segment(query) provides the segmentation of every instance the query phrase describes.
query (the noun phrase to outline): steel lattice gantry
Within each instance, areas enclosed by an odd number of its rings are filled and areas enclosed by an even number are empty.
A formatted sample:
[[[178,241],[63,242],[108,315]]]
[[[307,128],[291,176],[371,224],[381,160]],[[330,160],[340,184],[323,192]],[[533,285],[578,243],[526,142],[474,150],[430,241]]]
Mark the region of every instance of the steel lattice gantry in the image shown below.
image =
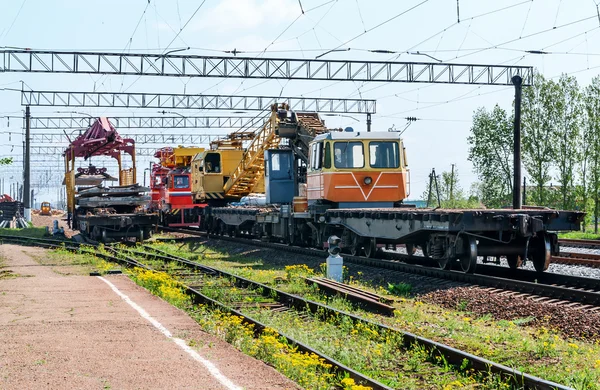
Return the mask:
[[[139,129],[159,128],[159,129],[182,128],[237,128],[256,127],[261,126],[264,121],[262,117],[236,116],[167,116],[145,117],[123,116],[111,116],[109,119],[116,128]],[[64,130],[81,129],[85,129],[91,126],[97,118],[95,117],[30,117],[30,129],[59,129]]]
[[[64,146],[31,146],[31,155],[62,155],[67,148]],[[135,151],[137,156],[153,156],[157,149],[158,148],[142,147],[137,147],[136,145]]]
[[[174,76],[179,77],[202,77],[272,79],[329,80],[372,82],[408,82],[495,85],[512,85],[511,78],[517,75],[522,77],[524,86],[531,85],[533,81],[533,67],[522,66],[484,65],[443,63],[341,60],[307,59],[263,58],[159,54],[134,54],[29,50],[3,50],[0,72],[75,73],[94,74]]]
[[[172,134],[167,133],[163,134],[120,134],[124,138],[131,138],[135,140],[136,144],[162,144],[191,145],[207,145],[214,140],[220,139],[227,136],[227,134]],[[64,144],[65,149],[69,143],[66,135],[62,133],[31,133],[31,143],[39,145],[58,144]]]
[[[352,99],[322,98],[260,96],[210,95],[139,93],[91,92],[30,91],[21,91],[21,105],[26,106],[53,106],[86,107],[141,108],[170,109],[198,109],[221,110],[268,111],[272,104],[287,102],[294,111],[333,113],[376,114],[376,100]]]

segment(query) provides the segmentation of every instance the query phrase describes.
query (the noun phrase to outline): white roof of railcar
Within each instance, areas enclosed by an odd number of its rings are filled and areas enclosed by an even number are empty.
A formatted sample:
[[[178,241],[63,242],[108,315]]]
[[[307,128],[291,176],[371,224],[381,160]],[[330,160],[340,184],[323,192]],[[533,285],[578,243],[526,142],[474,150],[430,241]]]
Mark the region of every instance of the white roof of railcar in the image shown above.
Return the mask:
[[[400,140],[401,138],[400,133],[394,132],[370,132],[362,131],[356,132],[340,131],[335,132],[331,132],[319,135],[313,141],[332,140],[344,141],[361,140]]]

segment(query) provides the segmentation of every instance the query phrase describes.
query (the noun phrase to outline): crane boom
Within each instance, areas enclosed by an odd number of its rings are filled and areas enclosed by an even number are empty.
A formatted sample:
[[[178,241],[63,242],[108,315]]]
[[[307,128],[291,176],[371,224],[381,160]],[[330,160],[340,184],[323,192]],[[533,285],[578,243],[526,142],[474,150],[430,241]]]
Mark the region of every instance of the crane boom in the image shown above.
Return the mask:
[[[254,137],[245,152],[240,163],[224,186],[224,192],[226,197],[241,197],[253,192],[263,192],[263,189],[259,188],[262,183],[264,186],[264,173],[265,169],[264,158],[264,151],[268,149],[273,149],[280,145],[281,138],[275,133],[278,127],[279,121],[283,119],[279,114],[285,112],[286,116],[289,108],[286,104],[281,104],[279,113],[277,104],[273,104],[271,108],[272,114],[262,127]]]

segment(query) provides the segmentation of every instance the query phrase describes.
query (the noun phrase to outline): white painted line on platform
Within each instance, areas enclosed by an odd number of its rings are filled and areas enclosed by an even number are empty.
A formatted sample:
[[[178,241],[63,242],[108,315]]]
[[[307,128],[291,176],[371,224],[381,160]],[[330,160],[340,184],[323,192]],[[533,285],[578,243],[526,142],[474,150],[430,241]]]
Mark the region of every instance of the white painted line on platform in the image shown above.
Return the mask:
[[[141,316],[147,320],[164,335],[168,338],[171,339],[194,359],[204,365],[212,376],[228,389],[233,390],[242,390],[242,388],[234,384],[230,379],[223,375],[217,367],[213,363],[199,355],[197,352],[187,345],[185,341],[179,338],[174,337],[170,331],[159,322],[151,316],[140,306],[134,302],[125,294],[120,291],[116,286],[106,279],[100,276],[97,277],[110,286],[113,291],[138,312]]]

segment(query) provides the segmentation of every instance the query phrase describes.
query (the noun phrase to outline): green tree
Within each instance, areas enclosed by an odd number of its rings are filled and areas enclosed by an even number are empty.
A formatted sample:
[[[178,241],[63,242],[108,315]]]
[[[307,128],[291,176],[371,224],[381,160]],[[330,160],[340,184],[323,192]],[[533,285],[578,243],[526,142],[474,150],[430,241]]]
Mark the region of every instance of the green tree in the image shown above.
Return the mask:
[[[585,174],[589,175],[589,188],[584,189],[584,204],[588,205],[587,198],[588,194],[591,194],[594,220],[594,232],[598,234],[598,219],[600,216],[600,201],[599,197],[600,189],[600,76],[593,78],[591,83],[586,87],[584,97],[584,108],[585,110],[582,143],[581,144],[584,154],[583,158],[589,165],[585,170]]]
[[[438,186],[438,188],[436,189],[434,180],[430,180],[432,186],[428,186],[422,196],[422,200],[430,200],[429,207],[436,207],[440,204],[442,208],[454,209],[467,208],[478,208],[480,205],[478,198],[474,196],[466,196],[460,184],[458,170],[457,168],[450,171],[446,171],[436,175]],[[429,193],[431,189],[431,198]],[[438,197],[438,189],[439,191],[439,200]]]
[[[575,77],[563,74],[560,78],[557,84],[557,90],[555,106],[556,112],[556,129],[554,138],[556,145],[554,152],[555,160],[555,165],[558,173],[557,180],[560,187],[562,209],[572,209],[575,205],[575,173],[576,167],[580,160],[580,151],[578,147],[580,143],[582,116],[582,112],[581,95],[577,81]]]
[[[510,203],[513,186],[513,121],[506,111],[496,105],[490,113],[483,107],[476,110],[473,116],[473,123],[471,129],[471,134],[468,138],[469,148],[468,160],[473,163],[474,169],[481,183],[479,187],[482,202],[488,207],[500,207]]]
[[[3,165],[10,165],[12,163],[13,159],[10,157],[8,158],[0,158],[0,166]]]
[[[558,91],[558,86],[554,81],[545,79],[541,74],[536,73],[534,77],[534,85],[523,89],[522,108],[522,148],[523,165],[528,173],[533,186],[536,190],[530,191],[528,198],[539,205],[546,205],[548,199],[546,185],[551,179],[550,170],[552,165],[554,152],[554,124],[556,117],[556,106],[555,102]]]

